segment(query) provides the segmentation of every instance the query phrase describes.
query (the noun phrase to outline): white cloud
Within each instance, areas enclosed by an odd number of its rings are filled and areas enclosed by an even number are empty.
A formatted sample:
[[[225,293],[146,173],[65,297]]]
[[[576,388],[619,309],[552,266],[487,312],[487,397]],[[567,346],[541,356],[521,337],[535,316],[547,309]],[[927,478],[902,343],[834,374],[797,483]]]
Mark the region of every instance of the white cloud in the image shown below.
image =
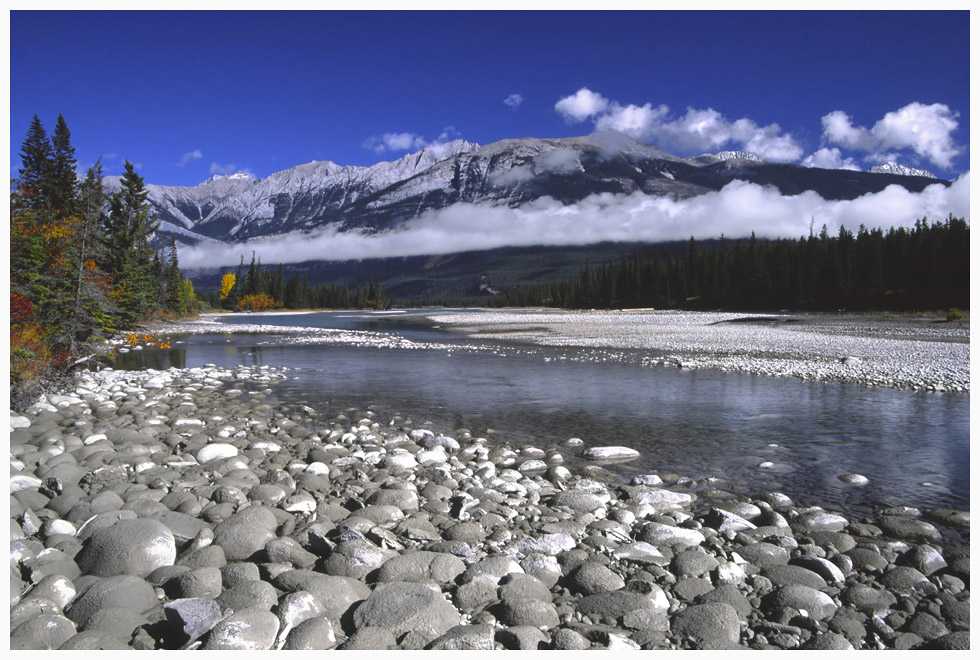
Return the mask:
[[[605,111],[609,105],[609,101],[597,93],[593,92],[587,88],[583,87],[573,95],[560,99],[555,105],[555,110],[564,116],[569,122],[578,122]]]
[[[199,160],[203,158],[203,153],[198,149],[191,152],[185,153],[177,164],[182,167],[188,164],[193,161]]]
[[[839,169],[860,171],[861,167],[850,157],[845,158],[840,149],[836,148],[822,148],[811,154],[801,161],[801,164],[807,167],[812,167],[826,169]]]
[[[324,259],[338,261],[365,258],[411,256],[530,245],[586,245],[604,241],[643,242],[711,238],[723,234],[735,238],[755,232],[758,237],[796,239],[809,233],[811,219],[818,228],[825,224],[835,234],[842,225],[855,232],[862,223],[868,227],[910,226],[921,217],[939,221],[951,214],[969,219],[969,172],[948,187],[941,184],[930,185],[921,193],[912,193],[897,185],[852,200],[828,201],[811,192],[785,197],[774,189],[743,181],[732,182],[720,191],[682,200],[635,193],[629,195],[597,194],[569,206],[544,197],[518,208],[463,203],[425,213],[394,230],[377,234],[357,232],[338,233],[334,226],[310,233],[294,233],[229,245],[210,243],[180,249],[180,263],[188,268],[238,265],[240,256],[254,250],[264,263],[292,263]]]
[[[438,154],[443,150],[447,143],[460,137],[459,133],[454,127],[450,126],[444,129],[437,138],[431,141],[417,134],[408,132],[398,133],[386,133],[381,136],[372,136],[363,142],[362,146],[375,152],[381,154],[389,151],[394,152],[406,151],[410,152],[428,148]]]
[[[793,137],[782,132],[778,124],[760,125],[747,117],[732,122],[714,108],[688,108],[685,114],[674,119],[670,119],[670,108],[664,104],[654,107],[650,102],[641,106],[633,104],[623,105],[616,101],[611,101],[586,88],[581,88],[576,94],[560,99],[554,108],[569,121],[583,121],[592,117],[597,130],[615,130],[641,141],[654,141],[665,148],[691,154],[720,150],[731,144],[752,152],[767,160],[781,162],[798,160],[803,154],[803,150]]]
[[[233,164],[220,164],[216,162],[212,162],[210,166],[210,174],[221,174],[226,175],[234,173],[236,170],[237,166]]]
[[[944,104],[936,103],[929,105],[913,102],[893,112],[889,112],[869,129],[853,125],[850,117],[842,111],[833,111],[822,118],[824,140],[832,144],[838,144],[846,148],[871,154],[871,160],[894,160],[896,153],[882,153],[888,150],[911,150],[917,155],[943,168],[951,168],[953,159],[963,151],[953,140],[952,133],[958,126],[956,119],[959,115]]]
[[[516,110],[523,102],[523,98],[521,94],[517,93],[510,95],[504,99],[503,103],[509,107]]]

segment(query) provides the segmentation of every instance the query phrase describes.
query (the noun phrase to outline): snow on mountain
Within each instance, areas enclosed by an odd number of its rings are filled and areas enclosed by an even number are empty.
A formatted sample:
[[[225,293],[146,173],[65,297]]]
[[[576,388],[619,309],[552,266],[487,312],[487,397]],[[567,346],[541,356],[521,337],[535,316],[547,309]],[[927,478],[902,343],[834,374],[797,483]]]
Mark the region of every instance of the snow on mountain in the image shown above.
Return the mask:
[[[146,185],[153,214],[162,221],[161,232],[177,234],[178,241],[195,241],[207,238],[225,242],[240,242],[250,238],[331,226],[340,231],[359,230],[373,232],[391,229],[426,212],[464,203],[517,207],[545,197],[567,205],[597,194],[642,194],[683,199],[717,191],[736,179],[778,188],[785,195],[812,189],[826,199],[849,199],[884,188],[881,178],[854,172],[814,170],[789,164],[769,163],[749,152],[729,151],[683,159],[615,132],[601,132],[583,137],[550,139],[534,138],[507,139],[482,146],[460,140],[426,148],[393,161],[366,166],[342,166],[329,161],[313,161],[257,179],[247,174],[217,175],[193,187]],[[917,191],[926,184],[910,176],[902,185]],[[108,191],[118,190],[119,177],[106,177]]]
[[[883,164],[871,167],[868,172],[876,173],[897,174],[895,175],[922,177],[937,179],[935,175],[928,171],[921,169],[914,168],[899,164],[895,162],[887,162]]]
[[[706,153],[689,160],[695,164],[708,165],[726,161],[735,160],[751,161],[761,163],[766,162],[757,155],[753,153],[744,151],[734,151],[730,150],[711,154]]]

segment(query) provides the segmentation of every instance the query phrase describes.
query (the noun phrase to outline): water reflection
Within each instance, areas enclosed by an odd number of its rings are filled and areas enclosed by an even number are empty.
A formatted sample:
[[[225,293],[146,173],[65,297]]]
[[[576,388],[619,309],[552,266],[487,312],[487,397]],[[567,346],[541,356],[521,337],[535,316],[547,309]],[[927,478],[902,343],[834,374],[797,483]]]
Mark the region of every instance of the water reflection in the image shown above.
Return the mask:
[[[287,384],[278,386],[285,401],[330,402],[325,413],[334,414],[349,406],[377,405],[388,414],[410,414],[418,424],[429,420],[445,431],[460,427],[519,446],[525,444],[558,449],[572,462],[576,456],[562,444],[570,437],[581,437],[590,445],[627,445],[642,452],[639,460],[609,467],[625,477],[646,471],[670,471],[696,478],[717,475],[751,492],[769,489],[783,490],[799,502],[859,508],[867,501],[925,507],[969,508],[969,396],[920,393],[833,383],[818,383],[705,370],[690,371],[617,362],[578,362],[556,349],[542,349],[531,354],[504,350],[502,356],[481,352],[362,348],[340,345],[277,345],[275,335],[200,335],[185,337],[170,350],[148,350],[122,355],[118,367],[164,369],[213,363],[231,367],[239,364],[283,366],[298,370]],[[872,482],[864,488],[845,485],[836,477],[851,472],[866,475]]]

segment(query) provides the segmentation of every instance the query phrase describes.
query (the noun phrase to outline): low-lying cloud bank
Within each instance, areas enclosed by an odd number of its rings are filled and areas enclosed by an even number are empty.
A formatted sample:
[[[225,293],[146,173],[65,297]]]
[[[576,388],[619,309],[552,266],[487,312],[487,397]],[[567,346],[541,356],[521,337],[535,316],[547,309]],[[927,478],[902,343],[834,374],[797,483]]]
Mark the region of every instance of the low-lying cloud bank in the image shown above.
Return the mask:
[[[341,261],[372,258],[414,256],[532,245],[586,245],[605,241],[644,242],[715,238],[723,234],[732,239],[748,236],[753,230],[759,238],[798,238],[825,225],[834,234],[843,226],[855,233],[862,224],[867,228],[909,226],[924,216],[931,221],[943,221],[949,214],[969,220],[969,172],[949,186],[934,184],[917,194],[896,185],[851,201],[827,201],[811,191],[795,196],[782,196],[777,190],[742,181],[732,182],[720,191],[681,201],[635,193],[629,195],[597,194],[569,206],[545,197],[518,208],[462,203],[423,214],[388,232],[373,234],[358,232],[339,233],[333,228],[268,237],[237,244],[205,243],[180,249],[180,264],[187,269],[237,266],[243,254],[247,262],[253,250],[265,265],[321,261]]]

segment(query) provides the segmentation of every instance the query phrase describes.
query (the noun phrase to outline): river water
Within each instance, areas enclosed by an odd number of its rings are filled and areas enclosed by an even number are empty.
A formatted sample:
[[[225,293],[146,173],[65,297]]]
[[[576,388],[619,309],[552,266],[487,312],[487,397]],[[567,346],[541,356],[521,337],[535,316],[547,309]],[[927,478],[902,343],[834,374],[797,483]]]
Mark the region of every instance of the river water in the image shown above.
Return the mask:
[[[115,366],[126,369],[265,364],[294,370],[290,379],[272,387],[283,405],[308,404],[329,418],[353,406],[362,411],[372,405],[381,424],[397,415],[449,435],[462,427],[489,440],[560,450],[568,463],[576,463],[576,450],[563,445],[569,437],[583,438],[587,446],[620,445],[638,449],[640,459],[606,466],[626,479],[637,473],[675,473],[694,479],[717,477],[723,487],[749,494],[778,489],[800,504],[817,504],[850,513],[866,512],[874,505],[969,509],[969,395],[920,392],[702,370],[647,366],[634,359],[603,360],[576,350],[486,343],[398,314],[335,312],[316,314],[222,317],[222,322],[330,328],[387,333],[413,340],[422,350],[331,344],[295,344],[276,334],[215,333],[180,336],[170,349],[151,349],[120,355]],[[849,473],[863,474],[871,481],[867,486],[847,485],[837,477]]]

